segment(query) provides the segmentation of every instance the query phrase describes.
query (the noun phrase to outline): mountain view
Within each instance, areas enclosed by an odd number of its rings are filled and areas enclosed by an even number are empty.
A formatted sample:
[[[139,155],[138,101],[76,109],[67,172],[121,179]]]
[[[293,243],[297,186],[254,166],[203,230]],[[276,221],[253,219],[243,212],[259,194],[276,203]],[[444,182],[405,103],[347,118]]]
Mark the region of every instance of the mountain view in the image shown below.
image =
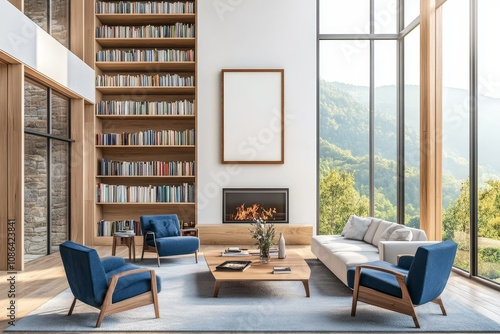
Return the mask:
[[[320,87],[320,234],[340,233],[350,214],[369,215],[369,88],[321,80]],[[459,89],[445,88],[443,94],[443,238],[466,240],[468,235],[469,143],[468,91]],[[375,161],[374,182],[375,191],[374,200],[376,217],[396,221],[397,156],[396,109],[396,86],[383,86],[375,89],[374,148]],[[480,190],[479,235],[490,240],[500,241],[500,156],[496,147],[498,140],[497,128],[500,123],[500,100],[481,96],[479,128],[479,172]],[[405,225],[419,227],[420,188],[419,165],[419,86],[405,86]],[[495,244],[484,253],[495,264],[488,274],[490,278],[500,278],[500,244]],[[469,244],[465,240],[461,246],[464,252]],[[462,267],[468,267],[468,259],[464,257]]]

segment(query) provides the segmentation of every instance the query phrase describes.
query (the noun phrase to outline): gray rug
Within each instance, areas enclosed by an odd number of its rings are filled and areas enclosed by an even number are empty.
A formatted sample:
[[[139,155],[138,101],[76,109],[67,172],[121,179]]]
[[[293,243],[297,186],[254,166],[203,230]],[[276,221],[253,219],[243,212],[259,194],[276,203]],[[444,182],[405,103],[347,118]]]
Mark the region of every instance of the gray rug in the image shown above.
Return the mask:
[[[72,316],[66,316],[73,297],[69,289],[63,292],[26,317],[17,322],[15,327],[9,327],[6,331],[46,331],[50,332],[77,331],[87,332],[102,331],[132,332],[136,331],[167,332],[240,332],[402,332],[500,332],[500,325],[471,310],[445,293],[443,297],[449,316],[443,316],[436,304],[430,303],[417,308],[422,329],[415,329],[411,317],[359,303],[356,317],[350,317],[352,294],[319,260],[307,260],[311,269],[310,298],[306,298],[302,282],[274,282],[222,283],[218,298],[212,298],[214,281],[203,258],[195,265],[193,257],[162,259],[162,268],[155,267],[156,260],[148,260],[139,264],[155,268],[161,277],[163,287],[159,297],[161,319],[155,319],[152,305],[106,317],[98,330],[94,328],[99,311],[78,301]]]

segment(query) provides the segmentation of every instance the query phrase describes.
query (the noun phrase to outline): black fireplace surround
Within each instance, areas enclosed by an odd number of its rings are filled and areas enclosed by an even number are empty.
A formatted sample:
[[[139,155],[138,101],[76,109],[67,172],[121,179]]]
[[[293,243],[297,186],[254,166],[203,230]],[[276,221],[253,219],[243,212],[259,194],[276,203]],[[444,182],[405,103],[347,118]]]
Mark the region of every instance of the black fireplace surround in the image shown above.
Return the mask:
[[[289,223],[289,192],[288,188],[223,188],[223,223],[247,223],[252,222],[254,218],[261,218],[264,220],[275,223]]]

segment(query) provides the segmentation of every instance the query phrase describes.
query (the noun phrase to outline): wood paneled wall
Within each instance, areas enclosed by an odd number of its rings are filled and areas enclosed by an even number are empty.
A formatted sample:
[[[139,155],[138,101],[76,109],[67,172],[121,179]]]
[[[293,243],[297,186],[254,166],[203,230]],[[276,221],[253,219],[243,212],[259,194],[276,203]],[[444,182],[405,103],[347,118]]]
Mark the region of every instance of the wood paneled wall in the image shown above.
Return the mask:
[[[8,65],[7,100],[7,143],[8,147],[6,159],[8,161],[7,180],[7,211],[8,219],[15,219],[15,243],[16,247],[15,258],[15,270],[23,270],[24,266],[24,258],[23,254],[24,244],[24,173],[23,163],[24,155],[24,65],[20,64],[12,65]]]
[[[442,172],[441,168],[442,152],[441,147],[442,143],[441,132],[441,105],[437,98],[440,94],[441,86],[440,74],[437,74],[437,56],[440,52],[441,44],[437,45],[436,32],[436,0],[421,0],[420,17],[420,154],[420,227],[425,230],[430,240],[441,240],[441,214]]]
[[[87,213],[84,209],[84,184],[87,172],[85,167],[84,150],[84,101],[80,99],[71,99],[71,137],[74,141],[71,146],[71,215],[70,230],[71,232],[70,239],[78,243],[85,243],[84,228],[85,217]]]
[[[7,204],[7,197],[8,193],[7,188],[8,175],[7,164],[7,159],[3,158],[0,161],[0,198],[3,200],[0,200],[0,242],[2,246],[0,248],[0,270],[5,270],[7,267],[7,248],[6,244],[7,232],[7,221],[8,217]],[[7,125],[8,115],[7,96],[8,98],[8,66],[0,61],[0,157],[7,157],[8,151]]]
[[[255,244],[255,239],[252,239],[250,232],[249,233],[250,224],[198,224],[196,227],[198,228],[199,232],[200,243],[204,245],[251,245]],[[310,225],[275,224],[276,233],[276,237],[275,241],[278,242],[279,234],[283,232],[287,245],[310,245],[313,229],[314,228]]]

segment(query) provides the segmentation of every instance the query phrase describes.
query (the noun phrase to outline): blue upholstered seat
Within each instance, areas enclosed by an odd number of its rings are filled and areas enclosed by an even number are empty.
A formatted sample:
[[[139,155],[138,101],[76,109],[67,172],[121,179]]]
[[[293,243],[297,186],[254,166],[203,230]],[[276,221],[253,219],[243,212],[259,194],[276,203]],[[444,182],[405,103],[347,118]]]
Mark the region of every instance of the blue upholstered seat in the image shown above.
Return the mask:
[[[157,319],[159,315],[157,304],[157,292],[161,291],[161,279],[151,270],[127,263],[123,258],[113,257],[100,260],[96,250],[70,241],[67,241],[60,245],[60,253],[67,278],[70,288],[75,298],[68,315],[71,315],[77,299],[87,304],[102,309],[95,327],[99,327],[105,315],[115,313],[117,308],[128,309],[146,305],[153,302]]]
[[[412,305],[421,305],[431,301],[439,304],[444,315],[447,315],[440,296],[444,289],[451,272],[457,248],[457,244],[451,240],[446,241],[419,247],[414,257],[406,256],[400,258],[397,266],[383,261],[376,261],[363,264],[349,269],[347,278],[349,287],[354,288],[353,297],[352,315],[355,315],[357,300],[361,301],[413,316],[416,327],[419,327],[418,319]]]
[[[194,236],[184,236],[182,232],[177,214],[164,214],[162,215],[148,215],[140,217],[141,227],[144,236],[143,249],[141,259],[142,260],[144,256],[144,252],[154,252],[157,254],[158,266],[160,266],[160,257],[187,254],[195,254],[196,262],[198,262],[197,255],[200,244],[199,238]]]

